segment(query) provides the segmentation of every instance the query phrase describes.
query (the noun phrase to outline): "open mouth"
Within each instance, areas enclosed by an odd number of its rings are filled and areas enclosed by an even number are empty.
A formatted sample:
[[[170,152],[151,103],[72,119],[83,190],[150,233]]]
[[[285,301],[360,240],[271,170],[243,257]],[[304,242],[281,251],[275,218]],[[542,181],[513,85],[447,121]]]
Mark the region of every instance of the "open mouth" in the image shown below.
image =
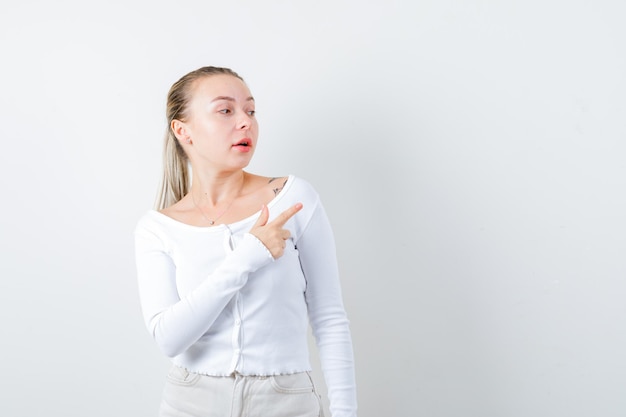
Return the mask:
[[[247,147],[251,146],[251,144],[249,140],[245,139],[241,141],[234,145],[235,146]]]

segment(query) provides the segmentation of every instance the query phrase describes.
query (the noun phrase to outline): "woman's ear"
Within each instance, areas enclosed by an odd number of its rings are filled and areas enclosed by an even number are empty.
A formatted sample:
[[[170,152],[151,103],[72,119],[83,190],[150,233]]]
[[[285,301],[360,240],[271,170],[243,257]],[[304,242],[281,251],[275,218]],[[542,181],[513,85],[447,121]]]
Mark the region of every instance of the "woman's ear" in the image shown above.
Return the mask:
[[[179,120],[173,119],[170,126],[172,131],[176,137],[180,142],[191,143],[190,135],[189,130],[186,124]]]

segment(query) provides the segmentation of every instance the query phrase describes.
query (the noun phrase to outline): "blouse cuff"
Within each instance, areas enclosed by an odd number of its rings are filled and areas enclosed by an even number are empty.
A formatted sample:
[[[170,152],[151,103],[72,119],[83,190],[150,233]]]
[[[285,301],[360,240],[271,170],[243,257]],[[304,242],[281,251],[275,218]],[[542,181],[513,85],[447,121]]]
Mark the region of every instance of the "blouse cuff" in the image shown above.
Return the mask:
[[[275,260],[272,255],[268,248],[263,244],[263,242],[254,235],[250,233],[245,233],[240,247],[244,247],[247,254],[250,258],[251,263],[255,265],[259,265],[258,268],[259,268]]]

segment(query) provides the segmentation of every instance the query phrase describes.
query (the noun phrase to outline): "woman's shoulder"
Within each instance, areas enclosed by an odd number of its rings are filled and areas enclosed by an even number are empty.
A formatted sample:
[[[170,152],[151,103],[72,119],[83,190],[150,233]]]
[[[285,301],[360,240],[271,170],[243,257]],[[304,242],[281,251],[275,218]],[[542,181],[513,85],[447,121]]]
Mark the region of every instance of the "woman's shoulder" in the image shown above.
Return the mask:
[[[318,193],[312,183],[305,179],[301,177],[293,175],[288,176],[287,184],[291,181],[291,185],[290,189],[292,189],[294,193],[297,193],[301,195],[314,198],[318,198]]]
[[[280,176],[263,176],[251,174],[247,174],[251,177],[253,185],[251,188],[256,190],[263,189],[269,198],[279,198],[284,195],[291,195],[316,196],[317,192],[311,183],[301,177],[291,174]]]
[[[157,234],[164,233],[169,233],[173,230],[182,230],[195,228],[195,227],[184,222],[186,210],[181,210],[174,205],[164,209],[151,209],[145,212],[137,221],[135,229],[136,232],[140,231],[149,232]]]
[[[138,220],[135,227],[135,232],[155,232],[158,230],[162,229],[164,225],[163,222],[167,217],[166,215],[155,209],[150,209],[143,214]]]
[[[317,198],[317,192],[312,184],[304,178],[291,174],[277,177],[262,177],[271,191],[274,197],[279,198],[284,195],[294,197],[309,197]]]
[[[314,186],[307,180],[296,175],[290,174],[275,181],[280,185],[280,189],[276,194],[275,201],[273,201],[277,208],[283,210],[296,203],[303,203],[302,215],[307,216],[307,212],[311,213],[316,210],[317,206],[320,205],[320,198],[318,193]]]

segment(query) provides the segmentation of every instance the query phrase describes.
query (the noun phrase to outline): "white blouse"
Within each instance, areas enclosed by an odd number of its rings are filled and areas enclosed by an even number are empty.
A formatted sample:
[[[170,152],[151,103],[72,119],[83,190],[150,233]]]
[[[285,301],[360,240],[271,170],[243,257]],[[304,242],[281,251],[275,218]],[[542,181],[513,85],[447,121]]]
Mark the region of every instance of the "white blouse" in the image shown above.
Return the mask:
[[[275,260],[261,242],[248,232],[257,220],[259,213],[232,224],[209,227],[200,227],[184,224],[156,211],[150,211],[140,219],[135,231],[136,257],[140,300],[146,325],[160,348],[176,364],[193,372],[215,376],[226,376],[234,373],[259,376],[296,373],[310,370],[307,333],[310,324],[318,346],[333,417],[356,417],[356,394],[352,346],[348,320],[343,305],[332,230],[317,193],[309,183],[291,175],[280,193],[268,204],[270,220],[299,201],[304,207],[284,225],[292,233],[283,256]]]

